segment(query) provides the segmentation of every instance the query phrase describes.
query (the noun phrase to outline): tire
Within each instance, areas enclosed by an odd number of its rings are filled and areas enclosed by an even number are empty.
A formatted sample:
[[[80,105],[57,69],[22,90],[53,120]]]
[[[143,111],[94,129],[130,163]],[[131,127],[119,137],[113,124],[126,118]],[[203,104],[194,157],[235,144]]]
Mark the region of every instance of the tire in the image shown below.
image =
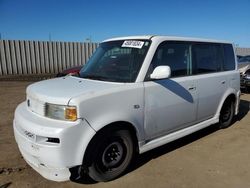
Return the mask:
[[[234,114],[234,105],[233,101],[229,100],[226,100],[223,105],[220,113],[219,122],[219,128],[221,129],[229,127],[231,125]]]
[[[88,151],[91,152],[90,156],[90,164],[88,167],[88,175],[94,180],[98,182],[103,181],[103,182],[112,180],[122,175],[127,169],[129,165],[132,160],[134,153],[134,147],[131,135],[128,130],[119,130],[113,131],[105,131],[95,137],[94,142],[91,147]]]
[[[249,93],[250,91],[250,86],[246,86],[246,93]]]

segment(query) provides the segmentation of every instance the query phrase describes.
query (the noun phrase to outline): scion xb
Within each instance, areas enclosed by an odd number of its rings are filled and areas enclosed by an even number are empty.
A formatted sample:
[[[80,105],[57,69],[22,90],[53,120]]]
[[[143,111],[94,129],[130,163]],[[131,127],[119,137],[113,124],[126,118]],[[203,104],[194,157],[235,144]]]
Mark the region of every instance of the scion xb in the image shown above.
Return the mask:
[[[128,168],[135,154],[145,152],[180,138],[211,125],[225,128],[230,126],[233,116],[238,114],[240,90],[240,76],[237,66],[233,45],[229,42],[203,39],[162,36],[136,36],[132,37],[114,38],[102,42],[88,62],[81,70],[79,77],[68,76],[38,82],[26,87],[27,99],[16,108],[13,126],[15,138],[21,153],[28,164],[47,179],[58,181],[66,181],[71,177],[70,169],[80,165],[79,174],[86,174],[96,181],[109,181],[122,175]]]

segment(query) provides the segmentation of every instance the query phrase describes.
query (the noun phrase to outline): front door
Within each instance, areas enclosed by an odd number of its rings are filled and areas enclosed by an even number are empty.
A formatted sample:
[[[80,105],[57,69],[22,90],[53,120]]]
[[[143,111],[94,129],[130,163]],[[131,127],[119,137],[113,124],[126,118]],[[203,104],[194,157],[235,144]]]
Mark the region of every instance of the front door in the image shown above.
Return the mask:
[[[186,127],[194,123],[197,119],[197,90],[196,88],[197,82],[192,75],[191,50],[191,44],[184,42],[163,42],[157,49],[149,69],[146,79],[147,81],[144,82],[145,94],[145,131],[147,139],[151,139]],[[171,78],[160,80],[150,80],[150,75],[155,67],[159,66],[162,65],[168,65],[171,69]]]
[[[184,76],[183,78],[169,79],[147,82],[145,84],[145,131],[148,139],[155,137],[183,128],[191,124],[196,121],[197,96],[196,87],[196,83],[191,80],[186,80]]]

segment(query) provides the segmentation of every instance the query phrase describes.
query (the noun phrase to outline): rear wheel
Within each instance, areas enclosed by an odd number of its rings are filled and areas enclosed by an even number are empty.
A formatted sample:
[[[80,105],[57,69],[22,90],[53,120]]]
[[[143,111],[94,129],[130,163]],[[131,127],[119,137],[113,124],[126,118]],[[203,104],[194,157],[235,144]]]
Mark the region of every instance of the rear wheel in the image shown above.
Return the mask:
[[[230,126],[234,115],[234,102],[230,100],[227,100],[223,105],[220,113],[219,124],[219,128],[226,128]]]
[[[103,132],[96,137],[92,146],[92,148],[88,151],[91,152],[90,164],[88,168],[88,173],[91,178],[96,181],[109,181],[114,179],[118,177],[124,173],[128,167],[133,157],[134,149],[132,138],[130,132],[127,130],[117,130],[115,131],[107,131]]]

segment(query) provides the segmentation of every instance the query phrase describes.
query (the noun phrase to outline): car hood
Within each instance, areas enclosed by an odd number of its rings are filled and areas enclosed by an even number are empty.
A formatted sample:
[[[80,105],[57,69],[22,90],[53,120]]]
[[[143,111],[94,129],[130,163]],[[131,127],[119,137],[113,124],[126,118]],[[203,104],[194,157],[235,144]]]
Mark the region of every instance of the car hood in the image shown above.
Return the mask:
[[[71,99],[77,96],[82,95],[93,95],[104,90],[109,90],[113,88],[120,87],[124,85],[124,83],[120,83],[108,82],[94,80],[84,79],[76,77],[71,76],[67,76],[65,77],[57,78],[38,82],[30,85],[27,89],[27,98],[30,98],[34,100],[40,101],[44,103],[49,103],[67,105]]]

